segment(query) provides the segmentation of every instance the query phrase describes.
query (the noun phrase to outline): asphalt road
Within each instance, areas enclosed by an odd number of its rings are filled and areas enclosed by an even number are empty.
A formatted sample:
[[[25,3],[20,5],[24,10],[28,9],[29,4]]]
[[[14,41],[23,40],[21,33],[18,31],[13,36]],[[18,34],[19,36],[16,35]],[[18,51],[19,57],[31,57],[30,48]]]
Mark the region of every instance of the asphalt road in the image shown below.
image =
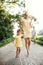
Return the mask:
[[[17,57],[16,59],[15,55],[16,49],[14,45],[15,45],[15,41],[10,43],[11,44],[9,44],[5,46],[0,48],[0,65],[43,65],[43,47],[37,44],[35,44],[32,42],[31,41],[30,49],[30,53],[28,57],[26,55],[26,51],[25,44],[24,40],[22,40],[23,44],[22,42],[23,46],[21,50],[21,53],[18,59]]]

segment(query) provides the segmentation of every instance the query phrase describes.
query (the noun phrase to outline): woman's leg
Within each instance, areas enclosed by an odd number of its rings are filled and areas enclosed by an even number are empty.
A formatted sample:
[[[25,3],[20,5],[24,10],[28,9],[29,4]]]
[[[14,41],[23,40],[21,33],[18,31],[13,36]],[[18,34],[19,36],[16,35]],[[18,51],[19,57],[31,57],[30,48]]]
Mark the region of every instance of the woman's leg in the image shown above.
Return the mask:
[[[29,37],[28,39],[28,49],[27,53],[29,54],[30,49],[30,45],[31,41]]]
[[[27,53],[28,55],[28,47],[27,38],[25,38],[25,44]]]
[[[29,54],[30,44],[30,39],[28,38],[25,39],[25,44],[27,52],[27,56]]]

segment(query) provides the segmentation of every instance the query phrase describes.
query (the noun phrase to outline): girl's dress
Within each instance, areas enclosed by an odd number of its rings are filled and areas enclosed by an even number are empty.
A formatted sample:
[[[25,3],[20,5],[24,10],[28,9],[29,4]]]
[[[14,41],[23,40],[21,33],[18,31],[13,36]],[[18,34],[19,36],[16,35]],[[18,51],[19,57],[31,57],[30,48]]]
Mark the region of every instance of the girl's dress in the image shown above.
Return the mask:
[[[22,44],[21,37],[22,36],[18,35],[15,37],[16,41],[15,47],[22,47]]]

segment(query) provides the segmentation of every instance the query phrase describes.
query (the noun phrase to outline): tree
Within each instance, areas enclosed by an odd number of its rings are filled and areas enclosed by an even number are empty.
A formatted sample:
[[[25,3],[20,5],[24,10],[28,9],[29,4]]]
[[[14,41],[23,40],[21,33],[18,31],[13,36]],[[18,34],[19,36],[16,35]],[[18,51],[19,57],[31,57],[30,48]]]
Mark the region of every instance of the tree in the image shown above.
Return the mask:
[[[0,0],[0,41],[1,41],[8,38],[13,36],[13,27],[12,22],[15,22],[15,20],[18,21],[20,20],[21,15],[19,15],[19,13],[14,16],[14,15],[9,14],[6,10],[6,5],[10,5],[11,3],[16,4],[19,6],[22,6],[16,2],[18,2],[18,0],[11,0],[13,1],[7,0],[8,1],[4,0]],[[7,4],[4,4],[5,3]]]
[[[12,15],[7,12],[3,9],[1,9],[0,12],[0,41],[4,39],[6,39],[12,36],[13,34],[13,30],[12,19]]]
[[[22,8],[22,7],[25,8],[25,0],[22,1],[21,2],[19,2],[20,0],[0,0],[0,41],[2,41],[3,39],[6,39],[12,36],[13,36],[13,25],[12,25],[12,22],[15,22],[16,21],[16,22],[19,22],[19,21],[22,15],[25,15],[20,13],[20,12],[17,14],[16,15],[11,15],[11,14],[9,14],[9,12],[6,11],[6,7],[12,8],[13,7],[13,8],[16,7],[17,4],[19,8]],[[32,18],[32,15],[30,18],[34,19],[34,17]],[[11,3],[13,6],[10,6]],[[13,6],[15,6],[13,7]],[[16,5],[15,4],[16,4]],[[36,19],[35,20],[36,20]]]

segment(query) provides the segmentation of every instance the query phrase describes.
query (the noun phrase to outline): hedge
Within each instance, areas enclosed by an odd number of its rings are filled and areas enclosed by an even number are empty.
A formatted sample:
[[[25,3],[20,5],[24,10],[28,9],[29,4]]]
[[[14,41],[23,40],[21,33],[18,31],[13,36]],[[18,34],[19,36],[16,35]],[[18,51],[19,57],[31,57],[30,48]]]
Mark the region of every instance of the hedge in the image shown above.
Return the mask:
[[[8,44],[14,40],[14,38],[12,37],[1,41],[0,43],[0,47],[5,46],[7,44]]]
[[[36,43],[42,45],[43,47],[43,37],[37,37],[35,41]],[[31,40],[34,42],[34,39]]]

